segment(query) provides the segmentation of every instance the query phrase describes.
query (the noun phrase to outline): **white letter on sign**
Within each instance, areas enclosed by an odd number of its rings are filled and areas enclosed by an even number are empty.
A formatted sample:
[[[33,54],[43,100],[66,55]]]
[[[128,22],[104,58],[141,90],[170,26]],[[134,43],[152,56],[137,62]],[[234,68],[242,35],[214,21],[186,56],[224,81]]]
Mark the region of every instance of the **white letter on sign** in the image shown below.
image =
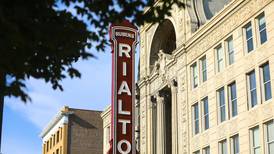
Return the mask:
[[[127,74],[127,66],[126,62],[123,62],[123,76],[126,76]]]
[[[128,85],[126,81],[122,81],[121,85],[118,91],[118,93],[119,95],[123,93],[123,92],[127,93],[127,95],[131,96],[131,93],[129,89]]]
[[[130,112],[128,111],[123,111],[122,106],[122,100],[119,99],[118,102],[118,113],[124,115],[130,115]]]
[[[118,122],[122,123],[122,130],[123,128],[122,133],[123,134],[125,135],[126,133],[126,128],[127,124],[130,124],[131,123],[130,120],[127,120],[119,119]]]
[[[120,142],[119,140],[117,147],[118,147],[118,151],[122,154],[126,154],[130,153],[131,149],[131,145],[130,142],[129,142],[126,140],[121,140]],[[122,149],[122,144],[126,144],[127,146],[125,147],[127,147],[125,151]]]
[[[128,44],[120,43],[119,44],[119,56],[122,57],[123,52],[125,54],[127,58],[130,58],[130,54],[129,53],[131,49],[131,48]]]

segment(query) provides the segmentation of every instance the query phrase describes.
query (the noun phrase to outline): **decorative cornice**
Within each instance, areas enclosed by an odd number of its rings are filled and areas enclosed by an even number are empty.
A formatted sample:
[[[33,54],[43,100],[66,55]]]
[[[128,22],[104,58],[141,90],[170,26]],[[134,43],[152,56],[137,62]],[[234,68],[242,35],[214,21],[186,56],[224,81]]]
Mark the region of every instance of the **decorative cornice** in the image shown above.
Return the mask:
[[[111,110],[111,105],[108,105],[104,111],[102,112],[100,116],[103,118],[101,119],[104,119],[110,114]]]
[[[186,48],[190,48],[200,41],[208,32],[212,31],[214,26],[221,23],[220,21],[228,15],[229,13],[237,8],[239,8],[241,4],[245,1],[250,1],[248,0],[233,0],[228,4],[221,10],[215,15],[206,23],[202,26],[193,34],[191,38],[186,41]]]
[[[189,56],[187,63],[191,63],[196,57],[204,52],[209,49],[215,46],[220,41],[233,31],[241,26],[245,22],[248,20],[264,7],[274,0],[235,0],[230,3],[220,12],[216,15],[206,24],[197,31],[191,39],[187,41],[186,47],[188,51],[191,51],[188,56]]]
[[[49,131],[50,133],[50,131],[63,117],[67,117],[72,114],[74,113],[72,111],[68,111],[68,107],[65,106],[62,110],[57,113],[57,114],[49,123],[43,130],[40,134],[39,136],[42,138],[46,136]],[[68,123],[68,121],[64,121],[67,123]]]

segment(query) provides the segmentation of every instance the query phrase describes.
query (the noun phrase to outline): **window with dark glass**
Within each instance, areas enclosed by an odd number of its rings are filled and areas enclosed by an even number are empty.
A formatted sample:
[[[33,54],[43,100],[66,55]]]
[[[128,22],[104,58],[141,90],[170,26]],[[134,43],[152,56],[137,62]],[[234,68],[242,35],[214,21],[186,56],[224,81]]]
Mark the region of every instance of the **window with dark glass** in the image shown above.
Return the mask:
[[[193,81],[192,85],[193,83],[193,88],[196,88],[198,85],[198,72],[197,65],[195,62],[192,66],[191,64],[192,76],[192,83]]]
[[[50,150],[52,147],[52,136],[50,139]]]
[[[251,108],[255,106],[256,104],[257,106],[257,95],[256,80],[255,72],[254,70],[249,73],[248,74],[248,95],[249,105]]]
[[[219,72],[223,70],[224,68],[224,55],[223,50],[221,45],[219,45],[216,49],[216,54],[217,68],[217,72]]]
[[[57,144],[59,141],[60,133],[58,129],[57,134]]]
[[[60,141],[62,138],[63,129],[61,128],[60,128]]]
[[[210,154],[210,147],[209,146],[204,148],[203,149],[203,154]]]
[[[198,134],[199,132],[199,107],[198,103],[197,103],[193,105],[193,118],[194,130],[194,134]]]
[[[231,113],[232,118],[233,117],[237,115],[238,114],[237,105],[237,96],[236,87],[236,83],[234,82],[228,86],[229,88],[229,100],[231,111],[230,109]]]
[[[200,154],[200,153],[199,149],[198,151],[193,152],[193,154]]]
[[[263,80],[262,82],[263,90],[263,97],[264,101],[266,101],[272,98],[271,90],[271,86],[270,75],[269,64],[267,63],[261,66],[262,81]]]
[[[250,52],[254,49],[253,38],[252,25],[250,21],[244,28],[245,30],[246,42],[247,52]]]
[[[200,59],[201,66],[200,64],[201,68],[201,74],[202,82],[205,82],[207,79],[207,65],[206,58],[204,55],[204,57]]]
[[[266,123],[266,140],[265,138],[266,148],[267,154],[274,154],[274,123],[272,119],[270,122]]]
[[[234,154],[239,154],[240,153],[239,140],[239,135],[238,134],[232,137],[231,138],[231,153]]]
[[[227,46],[228,59],[228,63],[229,65],[233,64],[235,60],[234,53],[233,38],[232,36],[230,37],[226,40]]]
[[[55,135],[54,133],[53,140],[53,147],[55,144],[56,139],[55,141]]]
[[[46,144],[43,144],[43,154],[47,153],[46,152]]]
[[[225,140],[223,140],[219,142],[219,154],[227,154],[227,141]]]
[[[204,126],[204,130],[207,130],[209,127],[209,108],[208,101],[208,97],[207,97],[202,100],[203,108],[203,114]]]
[[[226,120],[226,111],[225,98],[224,89],[223,87],[217,91],[218,98],[219,110],[219,116],[220,122],[222,122]]]
[[[47,141],[46,146],[47,151],[46,149],[47,153],[49,150],[49,141]]]
[[[251,150],[252,154],[260,154],[260,150],[261,152],[260,147],[261,147],[260,144],[260,137],[259,126],[257,126],[253,128],[252,127],[250,136],[251,142]]]
[[[259,35],[260,43],[262,44],[266,42],[267,40],[267,36],[266,25],[265,16],[263,12],[262,14],[260,14],[257,18],[258,25]]]

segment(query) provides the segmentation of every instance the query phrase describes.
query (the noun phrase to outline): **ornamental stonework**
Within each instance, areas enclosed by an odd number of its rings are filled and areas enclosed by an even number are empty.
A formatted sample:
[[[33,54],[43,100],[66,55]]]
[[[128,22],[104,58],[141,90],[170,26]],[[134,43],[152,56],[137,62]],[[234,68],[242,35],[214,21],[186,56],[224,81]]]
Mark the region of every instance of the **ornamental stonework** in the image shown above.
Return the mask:
[[[151,106],[149,97],[162,90],[164,91],[170,80],[176,78],[178,81],[178,92],[177,97],[178,113],[178,142],[179,154],[190,154],[205,147],[209,145],[213,153],[218,153],[218,141],[225,139],[230,140],[230,136],[239,134],[240,139],[241,151],[244,153],[249,150],[249,145],[242,146],[244,141],[248,141],[249,135],[248,136],[249,129],[258,125],[261,127],[264,123],[273,118],[274,109],[273,102],[263,102],[261,99],[260,85],[258,82],[258,106],[254,108],[248,109],[248,99],[246,89],[246,73],[254,68],[259,77],[259,66],[255,66],[254,62],[264,61],[269,60],[269,64],[273,66],[273,59],[269,58],[274,55],[272,51],[273,44],[267,44],[262,47],[254,43],[255,49],[252,54],[247,55],[244,51],[243,33],[242,28],[246,22],[250,21],[254,22],[255,17],[262,11],[265,11],[267,25],[267,29],[269,33],[269,40],[272,40],[274,25],[269,19],[273,18],[273,15],[269,16],[273,11],[274,2],[265,9],[262,8],[274,0],[234,0],[219,13],[198,30],[188,41],[185,49],[182,45],[179,52],[178,46],[169,60],[166,55],[162,54],[163,57],[158,59],[156,67],[148,66],[149,60],[151,42],[155,31],[158,26],[157,24],[146,28],[145,33],[141,38],[141,42],[145,42],[145,45],[141,45],[141,63],[145,64],[141,66],[142,70],[147,70],[143,74],[141,90],[141,102],[140,113],[141,123],[140,127],[141,133],[141,153],[151,154],[150,139],[151,135],[149,113]],[[233,39],[235,39],[235,64],[230,66],[226,66],[222,72],[216,73],[214,46],[223,43],[228,34],[233,34]],[[192,104],[198,102],[207,95],[209,99],[209,108],[210,126],[209,130],[203,131],[196,135],[192,135]],[[191,89],[191,79],[189,64],[196,60],[204,51],[208,60],[208,81],[199,84],[197,88]],[[186,38],[190,35],[184,22],[188,21],[189,17],[184,10],[175,9],[172,16],[176,25],[176,32],[177,42],[184,40],[178,40],[178,37]],[[237,89],[238,115],[234,117],[229,116],[228,86],[232,81],[236,81],[237,85]],[[227,120],[221,123],[218,122],[219,114],[216,92],[217,88],[225,87],[226,102],[228,106],[226,112],[227,116]],[[262,54],[266,49],[269,54]],[[256,37],[254,32],[254,42]],[[201,108],[199,113],[202,115]],[[214,21],[217,24],[213,25]]]
[[[194,46],[189,48],[187,50],[191,51],[188,56],[188,63],[194,60],[197,56],[201,54],[210,48],[219,41],[225,36],[232,31],[237,28],[244,22],[250,18],[254,14],[259,10],[273,0],[253,0],[249,2],[246,3],[242,8],[237,10],[233,15],[229,17],[217,27],[214,26],[210,29],[215,29],[211,31],[209,29],[206,35],[200,40],[194,40],[197,42]]]
[[[142,102],[141,101],[140,108],[141,113],[140,118],[140,128],[141,126],[140,130],[142,131],[140,133],[141,137],[140,135],[141,139],[141,145],[142,149],[144,147],[146,147],[146,100]]]

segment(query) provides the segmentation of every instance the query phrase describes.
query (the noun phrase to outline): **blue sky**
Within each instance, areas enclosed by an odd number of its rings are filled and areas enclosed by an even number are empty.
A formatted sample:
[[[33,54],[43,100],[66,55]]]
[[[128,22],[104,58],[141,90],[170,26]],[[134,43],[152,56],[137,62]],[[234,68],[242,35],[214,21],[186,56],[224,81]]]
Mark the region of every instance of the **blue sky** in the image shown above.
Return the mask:
[[[110,103],[111,85],[111,57],[110,50],[108,50],[104,53],[96,54],[99,59],[91,59],[87,61],[82,61],[77,63],[76,66],[82,74],[82,79],[67,79],[63,81],[64,92],[56,91],[52,90],[50,85],[45,84],[44,82],[32,79],[28,81],[29,93],[32,99],[31,103],[23,104],[20,100],[12,98],[13,99],[6,98],[5,100],[3,136],[3,144],[2,148],[3,154],[37,154],[41,153],[41,139],[39,138],[39,134],[43,128],[62,106],[67,105],[74,108],[79,108],[97,110],[102,110]]]
[[[5,98],[3,130],[2,147],[3,154],[41,154],[42,147],[41,139],[39,135],[42,130],[61,108],[66,105],[73,108],[78,108],[94,110],[103,110],[110,104],[111,98],[111,51],[109,47],[104,52],[96,53],[92,52],[97,56],[97,59],[92,58],[87,61],[80,61],[75,64],[75,67],[78,68],[82,75],[81,79],[70,79],[68,78],[63,81],[63,85],[64,91],[62,92],[53,90],[49,84],[45,84],[43,81],[32,79],[27,82],[29,93],[33,101],[25,104],[19,99],[11,98]],[[135,65],[137,74],[138,58],[139,54],[137,51]]]
[[[59,91],[54,91],[51,87],[51,85],[40,80],[30,79],[27,83],[28,93],[32,100],[32,102],[25,104],[20,100],[15,98],[5,98],[3,124],[2,151],[3,154],[42,154],[42,143],[39,135],[42,130],[63,106],[68,106],[72,108],[78,108],[94,110],[104,110],[111,102],[111,50],[108,46],[104,52],[92,52],[97,58],[92,58],[86,61],[78,61],[74,66],[81,72],[82,76],[80,79],[73,79],[67,78],[62,83],[64,90],[63,92]],[[137,74],[138,59],[139,53],[137,52],[135,61],[136,73]],[[72,6],[67,9],[73,14],[76,15],[76,13]],[[88,26],[89,29],[93,27]]]
[[[19,100],[14,98],[6,98],[5,101],[3,130],[2,149],[3,154],[41,154],[41,140],[39,136],[41,131],[62,106],[67,105],[73,108],[78,108],[94,110],[103,110],[110,104],[111,96],[111,55],[110,50],[108,47],[104,53],[96,53],[97,59],[90,59],[87,61],[81,61],[75,64],[82,74],[81,79],[65,79],[63,82],[64,91],[62,92],[52,90],[51,86],[41,81],[33,79],[27,82],[29,90],[29,94],[32,98],[32,102],[25,104]],[[136,68],[138,61],[136,57]]]

